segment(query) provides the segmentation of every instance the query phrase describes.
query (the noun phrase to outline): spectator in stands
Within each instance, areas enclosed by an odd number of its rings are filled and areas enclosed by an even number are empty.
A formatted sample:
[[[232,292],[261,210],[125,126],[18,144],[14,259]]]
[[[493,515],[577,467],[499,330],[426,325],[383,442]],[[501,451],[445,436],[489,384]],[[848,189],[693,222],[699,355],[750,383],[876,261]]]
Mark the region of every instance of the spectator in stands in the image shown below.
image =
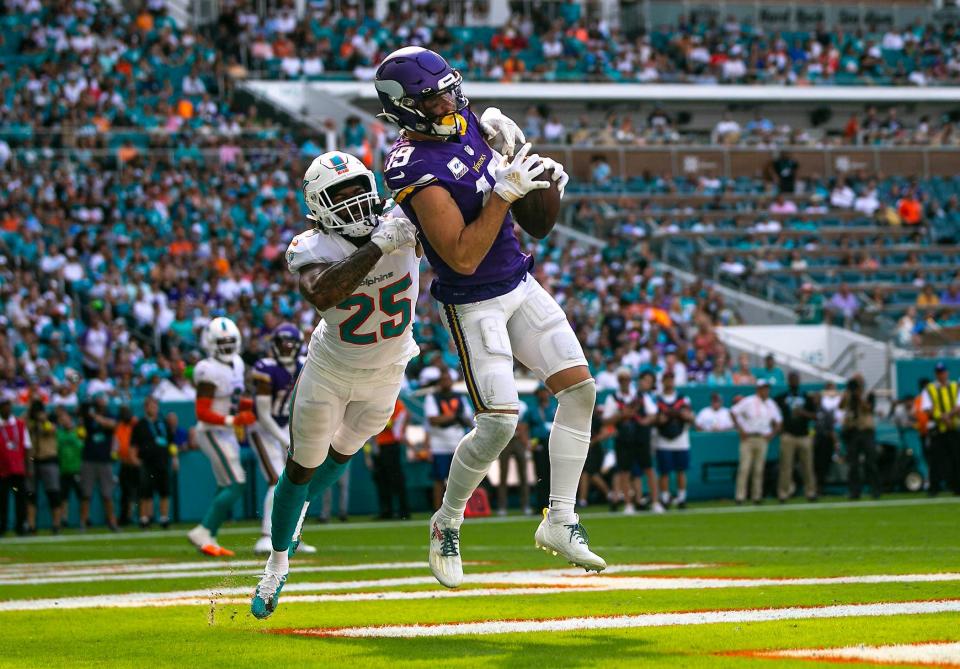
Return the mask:
[[[796,183],[798,167],[798,163],[787,150],[780,152],[779,156],[770,164],[768,172],[776,179],[779,193],[792,193],[796,192]]]
[[[753,385],[757,380],[749,364],[749,356],[745,353],[741,353],[738,358],[738,364],[732,375],[734,385]]]
[[[874,398],[872,393],[865,393],[862,377],[855,376],[848,381],[840,406],[843,413],[841,435],[846,451],[846,459],[849,469],[849,498],[855,500],[860,498],[865,477],[874,498],[879,498],[881,494],[880,479],[877,461],[878,457],[875,440]]]
[[[746,501],[748,492],[748,481],[750,484],[750,497],[754,504],[762,504],[763,492],[763,473],[769,444],[779,431],[782,420],[779,408],[769,395],[770,390],[768,382],[764,379],[759,379],[756,383],[756,393],[744,398],[732,407],[731,413],[740,436],[739,462],[736,480],[735,500],[738,505]]]
[[[940,297],[940,305],[956,306],[960,306],[960,282],[955,281],[944,289]]]
[[[404,403],[397,398],[393,414],[382,432],[375,437],[372,446],[369,467],[378,492],[379,508],[378,518],[382,520],[390,520],[397,517],[401,520],[409,519],[409,507],[406,490],[406,482],[403,465],[407,446],[406,431],[408,412]],[[398,515],[394,516],[394,498],[396,498]]]
[[[722,397],[719,393],[715,392],[710,395],[711,401],[709,405],[703,408],[697,413],[694,424],[697,430],[707,432],[716,432],[734,430],[734,425],[733,420],[729,409],[724,406]]]
[[[897,202],[897,212],[904,225],[917,226],[923,224],[923,206],[920,201],[914,188],[910,188],[905,193]]]
[[[159,522],[162,528],[167,529],[170,521],[170,471],[178,471],[179,467],[178,451],[171,438],[168,422],[161,417],[157,400],[149,396],[144,402],[144,416],[134,424],[130,440],[130,452],[141,463],[139,484],[140,514],[140,528],[148,528],[154,521],[154,496],[159,497]]]
[[[787,391],[775,398],[783,418],[782,431],[780,435],[780,449],[778,487],[778,499],[782,504],[793,494],[794,460],[799,462],[806,499],[811,502],[817,500],[817,489],[814,471],[814,459],[811,423],[816,417],[816,406],[812,397],[807,393],[800,390],[800,378],[797,372],[791,371],[787,379]]]
[[[449,373],[444,370],[440,375],[434,392],[426,396],[424,403],[424,417],[426,421],[433,468],[434,489],[433,494],[434,509],[439,509],[454,453],[461,439],[472,426],[473,411],[463,395],[453,391],[453,382]]]
[[[90,506],[94,489],[98,487],[105,514],[108,528],[115,532],[118,528],[112,498],[114,483],[112,460],[115,454],[113,435],[118,422],[108,414],[106,397],[102,394],[95,396],[92,402],[85,403],[81,408],[85,437],[81,468],[81,487],[82,491],[81,514],[81,530],[90,526]]]
[[[199,448],[196,442],[195,428],[186,429],[179,425],[179,419],[175,412],[171,411],[165,416],[169,438],[172,444],[177,447],[178,452],[183,452],[191,450],[198,450]]]
[[[131,447],[131,439],[137,419],[133,415],[132,411],[129,406],[121,406],[119,410],[113,436],[115,441],[114,450],[120,463],[119,478],[119,484],[121,495],[118,523],[121,527],[129,525],[134,515],[134,506],[139,498],[141,478],[141,460],[136,449]]]
[[[734,145],[739,142],[741,134],[741,126],[734,120],[733,120],[728,112],[724,112],[721,119],[716,125],[711,136],[711,143],[716,144],[721,144]]]
[[[960,494],[960,398],[958,398],[958,382],[949,380],[949,372],[945,363],[939,361],[935,367],[935,381],[927,385],[921,401],[921,410],[925,412],[929,419],[930,435],[929,461],[930,473],[929,495],[934,496],[939,493],[942,483],[951,488],[955,494]]]
[[[717,354],[715,364],[713,368],[707,376],[706,383],[710,386],[719,386],[734,385],[734,379],[728,365],[725,349],[721,349]]]
[[[714,363],[709,359],[707,350],[703,348],[698,348],[695,353],[694,360],[691,361],[687,369],[687,384],[706,384],[710,375],[714,368]]]
[[[56,429],[42,401],[37,398],[31,402],[26,421],[31,443],[29,454],[31,461],[28,471],[32,473],[32,480],[27,482],[28,494],[27,525],[31,533],[37,530],[37,509],[41,486],[45,493],[50,511],[53,534],[59,534],[61,524],[60,479]]]
[[[860,187],[858,194],[854,201],[853,208],[856,211],[872,218],[881,205],[875,181],[872,180],[865,186]]]
[[[833,322],[838,322],[844,327],[849,328],[853,327],[856,322],[860,312],[860,301],[849,288],[848,284],[844,282],[840,284],[838,291],[832,297],[827,307],[827,311],[830,315]]]
[[[689,426],[695,421],[689,398],[677,392],[674,373],[668,368],[662,375],[662,392],[656,397],[657,413],[656,428],[653,438],[658,471],[660,475],[659,490],[661,504],[666,508],[673,502],[681,509],[686,508],[687,492],[687,482],[686,473],[689,467]],[[671,497],[670,478],[672,473],[676,476],[676,494]]]
[[[916,299],[916,306],[920,308],[926,308],[935,307],[940,304],[940,299],[934,289],[934,285],[931,283],[925,283]]]
[[[13,495],[15,512],[15,533],[22,536],[26,530],[27,492],[26,481],[28,452],[31,447],[30,434],[24,421],[13,415],[11,397],[3,394],[0,398],[0,538],[7,532],[9,514],[8,510],[9,496]]]
[[[851,209],[855,201],[855,194],[852,188],[848,184],[844,175],[837,177],[834,185],[830,193],[829,201],[831,206],[838,209]]]
[[[596,376],[597,392],[612,391],[617,391],[620,386],[619,375],[619,371],[617,367],[617,361],[613,359],[608,359],[605,363],[605,367]]]
[[[824,311],[822,294],[814,291],[813,284],[806,282],[801,285],[798,301],[794,308],[798,316],[798,324],[821,324],[823,321],[823,315]]]
[[[770,206],[770,212],[776,214],[795,214],[798,210],[796,203],[791,200],[787,200],[782,193],[778,193],[774,200]]]
[[[549,452],[548,447],[549,437],[557,407],[557,405],[548,389],[541,385],[535,390],[535,399],[527,415],[527,419],[536,475],[536,486],[538,505],[541,509],[549,506]]]
[[[776,361],[773,353],[768,353],[764,358],[764,363],[763,367],[753,369],[753,376],[758,380],[766,380],[769,386],[782,386],[785,382],[783,370],[776,366]]]
[[[604,187],[609,184],[612,174],[611,167],[604,156],[598,154],[591,157],[591,182],[596,186]]]

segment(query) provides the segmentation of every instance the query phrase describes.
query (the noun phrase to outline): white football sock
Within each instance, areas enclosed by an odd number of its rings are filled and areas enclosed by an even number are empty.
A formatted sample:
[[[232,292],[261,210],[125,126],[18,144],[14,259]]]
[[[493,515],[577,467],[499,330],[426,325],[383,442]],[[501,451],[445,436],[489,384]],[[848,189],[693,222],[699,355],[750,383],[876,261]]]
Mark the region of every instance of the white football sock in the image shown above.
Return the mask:
[[[487,412],[476,415],[476,427],[465,435],[458,445],[453,457],[439,516],[456,521],[462,520],[466,504],[487,473],[491,465],[495,461],[514,435],[518,421],[518,414]]]
[[[271,536],[271,520],[275,490],[276,486],[274,485],[268,488],[263,501],[262,522],[262,535],[267,537]]]
[[[548,517],[551,523],[569,523],[576,522],[574,507],[580,478],[589,447],[592,416],[596,399],[596,385],[591,377],[556,394],[558,406],[549,439],[549,454],[551,473]]]
[[[286,550],[283,551],[271,550],[271,553],[266,564],[266,571],[274,573],[286,574],[289,570],[289,565],[288,554]]]

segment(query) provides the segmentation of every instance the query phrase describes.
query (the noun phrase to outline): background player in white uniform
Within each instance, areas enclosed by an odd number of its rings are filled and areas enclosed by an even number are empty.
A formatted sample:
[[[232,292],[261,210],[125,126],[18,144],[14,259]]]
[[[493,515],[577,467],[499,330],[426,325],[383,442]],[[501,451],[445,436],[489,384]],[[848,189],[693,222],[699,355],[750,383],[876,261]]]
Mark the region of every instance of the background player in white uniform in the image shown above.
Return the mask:
[[[316,227],[293,238],[286,255],[289,270],[299,274],[300,293],[321,313],[322,319],[310,339],[307,359],[294,390],[291,409],[289,457],[275,491],[272,518],[272,551],[251,603],[252,613],[260,619],[269,616],[275,609],[288,572],[288,553],[296,549],[305,503],[329,487],[342,473],[350,457],[370,438],[382,431],[393,413],[407,361],[418,353],[411,327],[420,279],[415,229],[407,218],[383,215],[373,173],[352,155],[334,151],[315,158],[302,181],[305,198]]]
[[[234,552],[220,546],[215,536],[234,504],[241,497],[246,475],[241,464],[236,428],[251,425],[256,421],[249,398],[243,399],[245,366],[239,355],[242,343],[240,333],[233,320],[218,316],[210,321],[203,333],[203,345],[209,356],[197,364],[193,373],[197,391],[196,406],[198,442],[211,463],[218,487],[218,491],[202,521],[188,533],[188,539],[203,553],[210,556],[233,556]]]
[[[255,385],[255,401],[257,424],[249,431],[249,438],[268,488],[263,501],[262,535],[255,545],[254,552],[266,554],[271,551],[271,518],[275,488],[286,461],[290,443],[289,432],[290,399],[305,358],[301,355],[303,347],[303,336],[298,327],[291,323],[282,323],[275,328],[271,334],[270,348],[272,355],[258,360],[254,365],[252,375]],[[309,553],[315,553],[317,549],[301,541],[298,550]]]

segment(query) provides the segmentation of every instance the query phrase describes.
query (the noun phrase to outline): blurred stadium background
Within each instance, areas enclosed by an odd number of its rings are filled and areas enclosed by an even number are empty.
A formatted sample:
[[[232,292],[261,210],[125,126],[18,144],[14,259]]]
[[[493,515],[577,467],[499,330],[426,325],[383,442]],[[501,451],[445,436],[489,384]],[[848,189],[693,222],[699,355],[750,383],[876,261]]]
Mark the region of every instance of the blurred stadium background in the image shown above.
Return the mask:
[[[144,397],[154,394],[186,429],[193,423],[190,372],[200,356],[196,332],[214,314],[228,314],[241,324],[249,363],[266,350],[265,333],[285,319],[311,330],[316,319],[283,266],[284,246],[305,225],[298,179],[313,156],[332,147],[356,153],[376,170],[394,135],[380,121],[371,76],[380,57],[403,44],[423,44],[441,52],[464,71],[468,95],[478,108],[496,104],[517,120],[539,151],[563,161],[573,176],[558,231],[542,243],[528,242],[538,258],[537,274],[563,302],[604,385],[620,366],[661,372],[668,363],[683,372],[696,409],[716,390],[727,402],[748,392],[765,355],[773,354],[777,385],[794,369],[813,390],[860,373],[877,399],[880,441],[920,454],[908,415],[894,422],[894,407],[915,394],[919,377],[932,377],[932,358],[950,360],[954,376],[960,319],[960,180],[957,6],[930,2],[785,3],[605,2],[165,2],[131,3],[11,0],[4,5],[0,121],[0,199],[2,210],[0,381],[22,411],[34,399],[73,410],[98,392],[140,414]],[[693,496],[729,496],[736,435],[694,434]],[[410,365],[408,403],[418,416],[421,373],[429,367],[458,364],[425,290],[416,313],[416,335],[424,353]],[[194,520],[210,492],[206,463],[198,453],[185,453],[175,509],[179,520]],[[357,465],[352,511],[371,512],[370,477]],[[253,476],[243,516],[256,515],[258,476]],[[829,476],[843,482],[842,453]]]

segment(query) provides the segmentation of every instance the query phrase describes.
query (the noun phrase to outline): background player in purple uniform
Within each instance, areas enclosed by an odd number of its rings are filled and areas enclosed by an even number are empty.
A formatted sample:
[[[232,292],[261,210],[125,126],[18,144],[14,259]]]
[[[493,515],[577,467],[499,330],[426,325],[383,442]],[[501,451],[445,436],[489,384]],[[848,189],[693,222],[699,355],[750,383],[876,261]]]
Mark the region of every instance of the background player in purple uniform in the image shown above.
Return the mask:
[[[384,110],[381,117],[400,126],[403,134],[391,150],[384,168],[386,182],[403,211],[418,228],[426,254],[437,275],[430,292],[442,305],[446,326],[456,344],[469,393],[477,411],[476,427],[463,438],[455,453],[442,506],[431,520],[429,560],[434,575],[448,588],[462,583],[459,531],[467,501],[516,431],[519,400],[513,373],[514,357],[535,373],[556,396],[559,404],[549,442],[551,481],[549,508],[535,534],[536,544],[588,570],[602,570],[607,563],[589,550],[586,535],[574,510],[578,482],[588,449],[596,389],[581,347],[560,306],[529,273],[534,260],[521,251],[509,210],[511,205],[532,190],[549,187],[549,182],[537,179],[548,167],[561,190],[568,179],[560,164],[532,153],[526,143],[510,161],[497,150],[511,151],[509,138],[522,138],[514,123],[499,113],[475,116],[461,90],[462,77],[437,53],[417,47],[407,47],[390,54],[378,68],[375,84]],[[487,140],[504,140],[493,148]]]
[[[271,357],[262,358],[255,363],[252,374],[255,383],[256,395],[255,404],[257,419],[256,427],[250,431],[250,439],[262,473],[269,486],[263,504],[262,534],[255,546],[255,552],[265,554],[271,552],[271,518],[275,487],[284,468],[290,443],[289,428],[290,397],[304,360],[302,355],[303,335],[293,323],[281,323],[271,334]],[[307,553],[315,553],[317,549],[301,541],[298,550]]]

